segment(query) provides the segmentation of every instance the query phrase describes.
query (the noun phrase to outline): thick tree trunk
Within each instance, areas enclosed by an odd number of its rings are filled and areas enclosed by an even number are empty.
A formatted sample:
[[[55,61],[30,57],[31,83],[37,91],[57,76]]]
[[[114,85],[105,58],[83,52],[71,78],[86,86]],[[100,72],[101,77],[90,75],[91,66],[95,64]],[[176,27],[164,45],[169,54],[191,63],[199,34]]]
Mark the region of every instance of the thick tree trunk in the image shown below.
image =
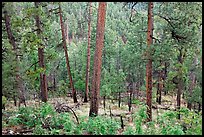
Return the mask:
[[[147,121],[152,121],[152,61],[150,53],[148,53],[148,59],[146,67],[146,94],[147,98],[146,103],[148,107],[147,108],[147,114],[148,116]],[[153,21],[152,17],[153,15],[152,11],[153,7],[153,2],[149,2],[148,5],[148,27],[147,38],[147,42],[148,48],[150,48],[150,44],[151,45],[153,41],[152,42],[153,32]]]
[[[73,82],[72,78],[71,73],[69,62],[68,54],[67,50],[66,41],[64,29],[64,25],[62,17],[62,12],[60,4],[59,5],[59,14],[60,18],[61,30],[62,34],[63,44],[65,54],[67,67],[68,74],[70,81],[70,86],[72,90],[72,94],[74,102],[75,103],[79,102],[77,100],[76,93]]]
[[[104,33],[105,25],[106,7],[106,2],[100,2],[99,5],[98,12],[97,27],[96,42],[96,46],[94,58],[94,67],[93,72],[92,87],[91,92],[92,92],[91,96],[90,109],[89,116],[96,116],[98,115],[99,103],[100,87],[101,69],[102,51],[104,44]]]
[[[16,68],[16,77],[17,89],[19,101],[19,106],[20,108],[20,103],[24,103],[25,106],[26,102],[25,104],[24,90],[21,89],[23,89],[23,85],[19,72],[19,67],[18,65],[20,61],[18,55],[17,49],[17,45],[11,29],[10,18],[6,10],[4,10],[4,15],[6,30],[8,36],[9,42],[13,47],[13,51],[14,51],[16,58],[15,56],[16,65],[17,63]],[[14,96],[14,102],[16,107],[16,99]]]
[[[88,40],[87,55],[87,61],[86,72],[86,76],[85,91],[85,95],[84,102],[88,102],[87,97],[88,99],[88,94],[89,90],[88,85],[89,87],[89,80],[90,66],[90,53],[91,39],[91,14],[92,10],[91,6],[92,8],[91,2],[89,2],[89,14],[88,29]]]
[[[41,72],[40,75],[40,87],[41,91],[42,99],[43,102],[47,102],[48,97],[47,88],[46,77],[45,72]],[[41,47],[44,45],[40,44],[42,45],[39,45],[38,51],[39,67],[44,69],[45,71],[44,55],[44,48]],[[37,34],[40,39],[41,37],[41,32],[42,32],[40,24],[41,24],[40,21],[41,23],[39,15],[36,15],[35,19],[37,28]],[[39,6],[39,2],[35,2],[35,8],[37,9]]]

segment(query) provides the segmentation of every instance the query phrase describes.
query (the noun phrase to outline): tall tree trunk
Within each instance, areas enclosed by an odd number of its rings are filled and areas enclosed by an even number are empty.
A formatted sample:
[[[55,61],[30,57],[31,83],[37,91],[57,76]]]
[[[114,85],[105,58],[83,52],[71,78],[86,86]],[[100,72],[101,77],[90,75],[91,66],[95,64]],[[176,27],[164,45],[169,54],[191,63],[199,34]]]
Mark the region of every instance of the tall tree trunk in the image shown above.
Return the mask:
[[[71,73],[69,62],[68,54],[67,50],[66,41],[64,29],[64,25],[62,17],[62,12],[61,7],[59,2],[59,14],[60,18],[61,30],[62,34],[63,46],[65,54],[67,67],[68,74],[70,81],[70,86],[72,90],[72,94],[74,102],[75,103],[79,102],[77,100],[76,93],[73,82],[72,78]]]
[[[89,14],[88,29],[88,40],[87,55],[87,61],[86,72],[86,76],[85,91],[85,95],[84,102],[88,102],[87,97],[88,99],[88,94],[89,90],[88,85],[89,87],[89,80],[90,66],[90,53],[91,39],[91,14],[92,10],[91,6],[92,8],[91,2],[89,2]]]
[[[92,88],[91,90],[92,94],[91,93],[90,109],[89,116],[97,116],[98,114],[99,103],[100,87],[101,69],[102,51],[104,44],[104,33],[105,25],[106,7],[107,6],[106,2],[99,2],[98,13],[97,24],[96,41],[96,46],[94,58],[94,67],[93,71]]]
[[[6,30],[8,36],[9,42],[13,47],[13,51],[14,51],[16,58],[15,56],[16,65],[17,63],[16,68],[16,72],[15,76],[16,75],[15,79],[17,84],[17,89],[19,101],[19,106],[20,108],[20,103],[24,103],[25,107],[26,106],[24,94],[23,85],[19,72],[19,66],[18,66],[20,61],[19,58],[17,50],[17,45],[11,29],[10,18],[6,9],[4,11],[4,15]],[[15,100],[16,101],[15,97],[14,98],[15,106],[16,104]]]
[[[150,53],[146,53],[148,54],[148,59],[146,67],[146,94],[147,98],[146,103],[148,107],[147,108],[147,114],[148,116],[147,121],[152,121],[152,59]],[[151,45],[153,41],[152,42],[153,32],[153,18],[152,20],[153,12],[152,14],[153,6],[153,2],[149,2],[148,5],[148,27],[147,38],[147,42],[148,48],[150,48],[150,44]]]
[[[41,91],[42,99],[43,102],[47,102],[48,97],[47,88],[46,77],[45,72],[41,72],[40,75],[40,87]],[[44,45],[41,45],[43,44],[39,45],[38,51],[39,67],[44,69],[45,71],[44,55],[44,48],[42,46]],[[37,28],[37,32],[38,38],[41,38],[41,32],[42,32],[40,24],[41,24],[40,21],[41,23],[39,15],[36,15],[35,19]],[[35,6],[36,10],[38,8],[40,3],[39,2],[35,2]]]

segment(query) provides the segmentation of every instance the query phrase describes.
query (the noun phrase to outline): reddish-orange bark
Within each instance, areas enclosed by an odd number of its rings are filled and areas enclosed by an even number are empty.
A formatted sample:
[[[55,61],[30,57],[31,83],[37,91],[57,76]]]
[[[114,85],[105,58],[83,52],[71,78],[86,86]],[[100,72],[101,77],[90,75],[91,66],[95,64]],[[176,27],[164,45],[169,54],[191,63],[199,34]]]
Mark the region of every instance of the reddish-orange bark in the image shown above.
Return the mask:
[[[147,114],[148,116],[147,121],[151,121],[152,119],[152,59],[150,53],[146,53],[148,54],[148,59],[146,67],[146,94],[147,100],[146,98],[146,103],[148,107],[147,110]],[[153,2],[149,2],[148,5],[148,25],[147,40],[147,44],[148,48],[149,48],[153,41],[152,39],[153,33],[153,17],[152,19],[153,14],[152,12],[153,6]]]
[[[100,2],[99,5],[98,11],[97,24],[96,41],[96,46],[94,58],[94,64],[93,75],[91,93],[90,109],[89,116],[94,116],[98,115],[99,102],[100,86],[101,71],[102,57],[102,51],[104,44],[104,35],[105,25],[106,7],[107,6],[106,2]]]
[[[88,29],[88,40],[87,55],[87,59],[86,74],[86,78],[85,91],[85,95],[84,102],[88,102],[88,100],[87,100],[89,88],[88,87],[89,83],[89,79],[90,67],[90,47],[91,43],[90,45],[91,41],[91,17],[92,7],[91,9],[92,6],[90,1],[89,3],[89,14]]]
[[[47,85],[45,72],[41,72],[40,75],[40,87],[41,91],[42,99],[43,102],[47,102],[48,96],[47,89]],[[45,70],[44,55],[44,48],[42,46],[44,45],[39,45],[38,52],[39,66]],[[35,19],[37,28],[37,34],[40,39],[41,36],[41,32],[40,19],[39,15],[36,15]],[[39,2],[35,2],[35,7],[38,8],[39,4]]]
[[[72,78],[71,73],[69,62],[68,54],[67,50],[66,41],[64,25],[62,18],[62,12],[60,4],[59,5],[59,14],[60,18],[61,30],[62,34],[63,46],[65,54],[67,67],[68,74],[70,81],[70,86],[72,90],[72,94],[74,102],[75,103],[79,102],[77,100],[76,93],[73,82]]]

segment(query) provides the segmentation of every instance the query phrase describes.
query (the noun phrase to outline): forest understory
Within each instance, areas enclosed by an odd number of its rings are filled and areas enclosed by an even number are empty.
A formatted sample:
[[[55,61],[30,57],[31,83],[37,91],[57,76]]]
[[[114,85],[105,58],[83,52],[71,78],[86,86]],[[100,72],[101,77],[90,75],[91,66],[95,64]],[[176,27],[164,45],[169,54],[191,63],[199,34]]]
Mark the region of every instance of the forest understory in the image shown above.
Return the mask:
[[[72,97],[64,97],[66,96],[55,98],[49,98],[47,103],[54,109],[49,109],[45,113],[45,117],[41,118],[42,129],[46,129],[44,132],[40,132],[37,134],[65,134],[63,135],[70,134],[78,134],[87,135],[98,134],[93,130],[101,130],[96,128],[91,131],[87,130],[87,125],[90,104],[90,102],[84,103],[83,99],[80,94],[77,98],[79,99],[79,103],[73,103]],[[138,99],[134,98],[131,105],[131,111],[129,111],[129,107],[128,103],[129,97],[129,93],[121,93],[121,105],[119,108],[117,99],[105,99],[105,110],[104,107],[104,103],[103,99],[101,99],[99,108],[99,112],[98,117],[102,118],[107,118],[116,122],[117,122],[117,127],[115,130],[115,135],[133,134],[137,124],[139,124],[135,121],[139,119],[134,115],[141,115],[142,112],[138,113],[139,111],[143,111],[143,115],[145,112],[146,114],[145,109],[141,109],[145,103],[145,97],[138,96]],[[31,126],[29,123],[23,122],[18,121],[21,117],[22,113],[19,113],[19,107],[15,106],[13,101],[9,101],[6,106],[6,110],[2,111],[2,125],[3,123],[2,131],[2,135],[35,135],[36,133],[35,125]],[[159,130],[161,124],[159,119],[166,114],[170,116],[166,118],[174,119],[177,116],[174,113],[176,105],[172,102],[176,102],[176,95],[164,95],[162,101],[162,105],[160,105],[156,102],[153,103],[152,117],[153,124],[148,128],[149,124],[147,124],[143,118],[139,117],[141,121],[141,129],[139,129],[144,132],[138,132],[137,134],[143,134],[145,131],[147,134],[158,133],[160,131],[152,131],[146,132],[151,128],[157,128],[152,130]],[[73,127],[73,132],[67,133],[65,129],[56,125],[54,125],[53,129],[47,129],[50,125],[49,120],[54,116],[53,112],[58,114],[63,113],[61,114],[68,113],[73,124],[80,125],[74,130],[82,130],[80,131],[74,131]],[[26,107],[21,105],[21,108],[33,108],[37,110],[42,106],[43,102],[38,99],[26,100]],[[181,129],[189,125],[185,125],[189,117],[184,116],[184,119],[182,116],[181,120],[176,120],[170,126],[174,126],[176,123],[182,125]],[[12,117],[17,119],[18,122],[14,125],[11,124]],[[181,107],[185,108],[186,104],[185,100],[181,99]],[[32,112],[24,115],[36,114]],[[83,128],[79,127],[85,123],[86,123]],[[173,132],[169,134],[177,134]],[[199,113],[199,116],[203,113]],[[98,124],[104,124],[99,122]],[[104,134],[102,131],[100,134]],[[110,131],[109,134],[113,134]],[[76,116],[78,120],[77,123]],[[122,116],[122,121],[120,120]],[[165,133],[168,134],[168,132]]]
[[[2,2],[2,135],[102,135],[202,135],[202,2],[196,2]]]

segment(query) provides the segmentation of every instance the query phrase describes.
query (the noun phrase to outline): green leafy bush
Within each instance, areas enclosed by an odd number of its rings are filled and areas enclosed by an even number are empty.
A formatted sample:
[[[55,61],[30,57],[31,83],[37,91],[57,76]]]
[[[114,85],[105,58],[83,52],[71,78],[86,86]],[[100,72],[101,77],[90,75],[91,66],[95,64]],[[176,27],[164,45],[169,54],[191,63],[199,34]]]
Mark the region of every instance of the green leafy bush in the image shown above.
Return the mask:
[[[36,125],[36,126],[33,131],[33,135],[48,135],[49,134],[47,130],[41,127],[43,126],[39,125]]]
[[[96,117],[91,118],[88,120],[87,127],[87,131],[92,134],[97,135],[112,135],[116,134],[117,129],[121,128],[120,127],[119,123],[114,120],[113,120],[109,118],[98,116]]]

